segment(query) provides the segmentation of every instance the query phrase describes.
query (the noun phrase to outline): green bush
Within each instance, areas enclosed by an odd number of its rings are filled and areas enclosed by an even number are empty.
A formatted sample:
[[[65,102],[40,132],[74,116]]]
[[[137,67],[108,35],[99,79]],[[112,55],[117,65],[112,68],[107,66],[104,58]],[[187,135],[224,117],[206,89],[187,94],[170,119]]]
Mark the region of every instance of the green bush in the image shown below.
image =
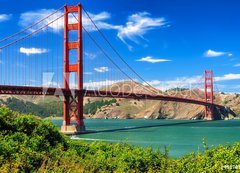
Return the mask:
[[[225,105],[228,104],[229,101],[228,100],[224,100],[223,104]]]
[[[64,136],[58,132],[58,128],[50,122],[44,121],[37,117],[32,115],[23,114],[19,114],[11,111],[7,108],[0,108],[0,166],[0,170],[6,170],[14,168],[24,172],[29,172],[41,166],[43,159],[48,156],[54,151],[59,148],[64,149],[68,146]]]
[[[104,106],[108,106],[112,104],[117,102],[117,100],[116,99],[112,99],[110,100],[105,100],[90,102],[90,100],[87,101],[89,102],[84,105],[84,114],[89,114],[89,113],[93,115],[96,114],[97,110],[102,108]]]
[[[8,98],[6,101],[0,100],[0,105],[1,103],[3,104],[10,108],[11,110],[16,111],[20,113],[31,114],[29,113],[42,117],[47,117],[51,115],[58,116],[62,116],[63,112],[62,106],[62,102],[60,101],[56,101],[44,102],[36,104],[33,103],[28,101],[25,102],[16,98],[12,97],[14,98]]]
[[[163,151],[157,150],[153,150],[149,147],[143,148],[122,143],[114,144],[102,142],[96,142],[88,143],[80,141],[70,140],[61,134],[58,130],[56,126],[49,122],[44,121],[33,115],[20,114],[11,111],[7,108],[0,108],[0,173],[15,172],[101,172],[192,172],[196,173],[205,172],[222,172],[225,166],[240,165],[240,143],[235,143],[232,147],[229,143],[225,146],[220,145],[215,148],[208,148],[205,141],[203,141],[205,150],[201,153],[191,153],[177,159],[173,159],[168,156],[168,150]],[[226,169],[225,172],[232,172],[232,169]]]

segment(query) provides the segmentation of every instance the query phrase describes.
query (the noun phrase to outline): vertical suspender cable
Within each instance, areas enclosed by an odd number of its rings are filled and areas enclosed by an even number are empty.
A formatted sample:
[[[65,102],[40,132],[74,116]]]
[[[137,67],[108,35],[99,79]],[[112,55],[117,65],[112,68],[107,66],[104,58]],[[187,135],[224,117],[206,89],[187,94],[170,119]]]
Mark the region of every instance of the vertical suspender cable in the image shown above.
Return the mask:
[[[47,79],[46,78],[47,86],[49,86],[48,81],[48,52],[46,54],[46,75],[47,75],[46,77]],[[46,29],[46,49],[48,50],[48,26]]]
[[[57,33],[56,40],[56,55],[57,63],[56,67],[57,65],[56,70],[56,74],[57,72],[56,76],[57,74],[57,86],[59,86],[59,85],[58,81],[59,83],[58,78],[58,35]],[[57,32],[59,32],[58,23],[58,19],[57,22]]]
[[[106,37],[101,31],[95,23],[89,14],[85,9],[86,8],[82,7],[87,16],[93,24],[94,26],[103,38],[112,49],[116,54],[129,69],[137,76],[138,76],[138,78],[148,85],[151,89],[154,89],[154,90],[150,90],[150,91],[155,93],[155,92],[155,88],[146,81],[131,67],[124,59],[120,54],[112,45],[108,40]]]
[[[53,64],[54,66],[54,50],[55,52],[54,46],[57,44],[54,44],[54,34],[53,36],[54,31],[52,27],[52,44],[51,42],[52,48],[52,52],[51,50],[52,54],[52,63],[51,61],[52,65],[52,69],[51,72],[53,76],[52,80],[55,82],[54,78],[55,76],[54,69]]]

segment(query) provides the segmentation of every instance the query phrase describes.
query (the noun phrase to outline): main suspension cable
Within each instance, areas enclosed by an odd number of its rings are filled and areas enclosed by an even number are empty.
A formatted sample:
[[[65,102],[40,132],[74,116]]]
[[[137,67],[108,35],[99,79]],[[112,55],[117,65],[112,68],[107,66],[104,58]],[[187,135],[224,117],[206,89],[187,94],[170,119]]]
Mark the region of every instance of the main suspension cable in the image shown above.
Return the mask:
[[[145,80],[128,64],[120,54],[113,46],[106,37],[103,33],[98,27],[91,17],[90,16],[88,12],[86,11],[84,7],[82,7],[82,8],[86,14],[87,16],[93,24],[94,26],[103,38],[112,49],[116,54],[132,72],[136,75],[146,84],[151,88],[154,88],[152,89],[157,90]],[[154,92],[156,92],[155,90]]]
[[[61,16],[52,21],[40,28],[36,30],[35,31],[28,34],[16,40],[5,45],[1,47],[0,46],[0,50],[1,50],[14,44],[29,37],[43,29],[47,27],[54,22],[64,16],[65,15],[61,15]]]
[[[99,49],[99,50],[103,52],[103,54],[107,57],[109,61],[113,63],[118,69],[120,71],[128,78],[133,82],[142,87],[146,87],[146,86],[138,84],[139,83],[136,83],[134,79],[133,79],[125,72],[116,64],[106,52],[96,41],[91,35],[84,27],[85,26],[82,26],[83,30],[87,33],[88,36]],[[78,21],[77,17],[72,13],[71,13],[76,20]],[[148,88],[145,89],[147,89],[151,92],[154,92]]]
[[[63,9],[63,5],[62,7],[58,9],[44,18],[43,18],[37,22],[27,27],[22,30],[20,30],[20,31],[15,33],[0,40],[0,43],[4,41],[8,40],[16,36],[17,35],[21,34],[22,33],[36,25],[40,23],[51,16],[55,14],[62,9]]]

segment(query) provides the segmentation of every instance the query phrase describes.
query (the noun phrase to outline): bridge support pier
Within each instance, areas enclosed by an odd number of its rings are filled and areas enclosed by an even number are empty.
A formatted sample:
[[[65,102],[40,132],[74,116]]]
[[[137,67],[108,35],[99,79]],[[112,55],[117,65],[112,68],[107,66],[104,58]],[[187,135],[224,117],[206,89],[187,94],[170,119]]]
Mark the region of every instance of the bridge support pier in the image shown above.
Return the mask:
[[[214,118],[214,108],[211,104],[211,106],[205,106],[205,115],[204,119],[207,120],[213,120]]]
[[[83,91],[83,63],[82,40],[82,8],[80,3],[76,6],[69,6],[65,5],[64,8],[64,89],[70,89],[69,82],[69,78],[71,73],[77,73],[77,89]],[[83,119],[83,93],[78,93],[77,95],[73,93],[75,95],[66,95],[65,100],[63,104],[63,109],[64,113],[63,118],[63,123],[61,129],[62,133],[71,134],[81,133],[85,131],[85,127]],[[78,19],[77,23],[69,24],[68,20],[70,13],[78,13]],[[72,50],[77,50],[77,55],[71,58],[77,58],[77,63],[73,64],[70,64],[70,53],[68,53]],[[78,33],[77,41],[69,41],[69,31],[74,30]],[[71,120],[75,120],[77,124],[71,125]]]
[[[80,94],[77,96],[65,96],[65,99],[63,109],[64,111],[63,124],[61,128],[61,131],[66,134],[74,134],[81,133],[85,131],[85,127],[83,119],[83,96],[84,95]],[[71,120],[77,121],[76,122],[76,124],[71,124]]]

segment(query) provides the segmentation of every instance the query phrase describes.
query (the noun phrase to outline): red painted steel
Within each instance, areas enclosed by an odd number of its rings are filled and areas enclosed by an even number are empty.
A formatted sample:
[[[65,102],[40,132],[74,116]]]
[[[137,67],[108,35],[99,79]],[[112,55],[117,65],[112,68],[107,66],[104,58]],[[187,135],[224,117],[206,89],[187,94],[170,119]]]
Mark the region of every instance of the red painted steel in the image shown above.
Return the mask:
[[[68,30],[78,30],[78,25],[76,24],[68,24]]]
[[[78,6],[67,6],[66,4],[66,8],[69,13],[78,12]],[[79,3],[79,5],[80,5],[80,4]]]
[[[73,72],[77,74],[77,89],[82,91],[83,87],[83,60],[82,55],[83,57],[82,50],[82,9],[81,4],[76,5],[78,6],[64,6],[64,89],[68,90],[69,88],[69,79],[70,73],[74,73]],[[67,127],[68,125],[69,127],[71,118],[73,118],[76,120],[78,128],[82,129],[86,128],[84,127],[83,116],[83,95],[80,91],[79,94],[75,95],[65,95],[65,98],[63,106],[64,112],[62,129],[63,131],[67,131]],[[70,64],[69,61],[70,57],[69,56],[69,51],[73,49],[77,49],[77,64]],[[69,31],[71,30],[76,30],[78,33],[78,37],[77,42],[70,42],[69,39]],[[73,24],[69,24],[68,15],[71,13],[75,13],[77,12],[78,14],[78,22]]]
[[[92,90],[81,90],[75,89],[55,88],[36,87],[18,86],[12,86],[0,85],[0,94],[21,95],[45,95],[50,96],[48,95],[62,96],[79,95],[81,94],[86,97],[103,97],[116,98],[135,99],[142,100],[140,99],[157,100],[170,101],[177,102],[195,104],[205,106],[209,106],[213,105],[213,106],[221,109],[225,107],[224,106],[212,103],[206,102],[202,100],[191,99],[178,97],[169,96],[154,94],[156,95],[146,94],[127,93],[121,92],[102,91]]]
[[[204,73],[205,80],[204,81],[205,100],[206,103],[210,103],[209,105],[205,105],[205,119],[213,119],[214,113],[213,96],[213,74],[212,70],[205,70]]]

